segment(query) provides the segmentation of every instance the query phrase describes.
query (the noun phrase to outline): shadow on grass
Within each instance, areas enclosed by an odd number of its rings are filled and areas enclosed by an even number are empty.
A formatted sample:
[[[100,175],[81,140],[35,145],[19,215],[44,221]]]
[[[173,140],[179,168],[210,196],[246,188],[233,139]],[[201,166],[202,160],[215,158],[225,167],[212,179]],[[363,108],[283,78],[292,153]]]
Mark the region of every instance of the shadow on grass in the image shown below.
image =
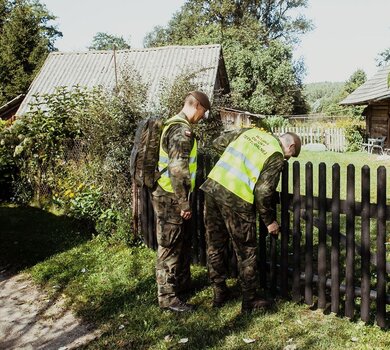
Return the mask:
[[[131,287],[125,289],[117,288],[104,295],[98,305],[90,303],[84,305],[77,313],[85,319],[106,325],[106,331],[100,338],[86,345],[83,349],[138,349],[161,348],[178,349],[184,347],[188,349],[201,349],[217,347],[228,337],[233,334],[246,331],[253,321],[252,314],[241,314],[241,295],[220,309],[212,308],[212,291],[208,283],[204,284],[207,274],[198,274],[193,281],[193,289],[192,298],[188,301],[197,307],[193,313],[175,313],[160,309],[157,304],[155,276],[151,275],[141,279]],[[255,315],[260,316],[276,312],[278,310],[274,309],[266,312],[262,311],[256,312]],[[188,338],[188,344],[179,344],[179,339]],[[234,292],[237,287],[233,287]]]
[[[93,231],[91,225],[81,221],[64,216],[58,216],[37,208],[29,207],[16,207],[0,206],[0,272],[10,274],[16,273],[21,270],[30,267],[52,255],[69,249],[91,238]]]

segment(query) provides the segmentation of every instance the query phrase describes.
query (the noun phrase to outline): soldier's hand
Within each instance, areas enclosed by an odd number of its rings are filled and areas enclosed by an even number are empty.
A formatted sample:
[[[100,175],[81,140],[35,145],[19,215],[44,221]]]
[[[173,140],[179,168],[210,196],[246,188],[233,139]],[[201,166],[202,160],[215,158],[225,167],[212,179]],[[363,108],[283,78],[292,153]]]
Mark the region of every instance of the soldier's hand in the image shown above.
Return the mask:
[[[278,235],[279,231],[280,227],[279,229],[279,224],[275,221],[273,222],[269,225],[267,227],[269,233],[273,235]]]
[[[184,220],[189,220],[191,218],[192,214],[191,210],[185,211],[183,210],[182,209],[180,214],[181,216]]]

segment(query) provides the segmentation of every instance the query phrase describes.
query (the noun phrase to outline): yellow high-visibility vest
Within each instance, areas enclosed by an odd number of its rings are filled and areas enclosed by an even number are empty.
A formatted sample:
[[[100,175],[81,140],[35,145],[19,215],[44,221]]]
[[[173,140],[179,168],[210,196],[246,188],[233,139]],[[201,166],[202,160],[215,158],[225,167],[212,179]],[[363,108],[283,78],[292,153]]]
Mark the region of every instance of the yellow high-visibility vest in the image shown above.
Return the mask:
[[[264,163],[273,153],[278,152],[283,153],[280,143],[275,137],[268,133],[255,128],[244,132],[235,140],[229,144],[219,160],[211,171],[208,177],[214,180],[233,193],[247,202],[254,204],[254,188],[256,183],[263,168]]]
[[[162,146],[163,139],[166,132],[170,126],[174,124],[185,123],[190,127],[190,123],[185,119],[176,116],[167,120],[163,129],[160,141],[159,156],[158,169],[160,172],[164,169],[168,167],[169,158],[167,152],[165,152]],[[197,167],[197,143],[194,138],[194,143],[190,153],[189,166],[189,170],[191,178],[191,187],[190,191],[192,192],[195,186],[196,173]],[[158,184],[167,192],[174,193],[172,185],[169,170],[168,168],[167,170],[163,172],[159,180],[158,179]]]

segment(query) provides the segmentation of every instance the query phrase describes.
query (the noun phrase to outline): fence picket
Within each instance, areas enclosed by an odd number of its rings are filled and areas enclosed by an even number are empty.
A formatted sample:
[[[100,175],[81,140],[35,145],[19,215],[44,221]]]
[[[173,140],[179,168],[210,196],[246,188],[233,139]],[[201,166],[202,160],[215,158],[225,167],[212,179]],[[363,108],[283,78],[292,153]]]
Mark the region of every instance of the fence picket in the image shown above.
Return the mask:
[[[288,247],[290,226],[289,203],[288,189],[289,185],[289,167],[287,162],[285,162],[282,174],[281,185],[281,247],[280,260],[281,258],[280,267],[280,288],[282,297],[287,298],[288,294],[288,263],[289,259],[288,254]]]
[[[386,171],[385,167],[381,166],[377,170],[377,202],[378,206],[377,229],[377,304],[377,318],[376,316],[377,324],[382,328],[386,326],[386,254],[385,248],[386,234]]]
[[[322,143],[326,146],[329,151],[342,152],[346,152],[346,142],[344,132],[344,130],[340,128],[324,128],[315,127],[317,128],[307,127],[281,127],[277,128],[273,128],[272,132],[276,135],[279,136],[288,131],[293,132],[299,135],[301,139],[303,145],[311,143]]]
[[[295,161],[293,165],[293,268],[292,291],[292,299],[295,301],[301,301],[300,284],[300,244],[301,238],[300,215],[301,206],[300,203],[300,167],[299,162]]]
[[[305,171],[306,179],[305,184],[306,188],[305,215],[306,222],[305,235],[305,303],[309,305],[313,304],[313,292],[312,288],[313,282],[313,166],[311,162],[306,164]]]
[[[353,319],[354,313],[354,304],[355,292],[354,288],[355,260],[355,168],[351,163],[347,168],[347,203],[346,226],[346,287],[345,310],[345,316]]]
[[[327,237],[326,214],[327,209],[326,206],[326,163],[320,163],[319,166],[318,187],[319,185],[319,211],[318,215],[319,219],[318,244],[318,307],[322,309],[326,308],[326,235]]]
[[[332,202],[331,206],[332,216],[332,230],[331,234],[332,236],[331,241],[332,246],[331,251],[331,312],[338,314],[339,310],[340,298],[340,228],[340,167],[338,164],[334,164],[332,168]]]
[[[370,219],[369,215],[370,207],[370,170],[368,166],[364,166],[361,171],[361,196],[362,200],[361,223],[361,276],[361,319],[366,322],[369,322],[370,304]]]

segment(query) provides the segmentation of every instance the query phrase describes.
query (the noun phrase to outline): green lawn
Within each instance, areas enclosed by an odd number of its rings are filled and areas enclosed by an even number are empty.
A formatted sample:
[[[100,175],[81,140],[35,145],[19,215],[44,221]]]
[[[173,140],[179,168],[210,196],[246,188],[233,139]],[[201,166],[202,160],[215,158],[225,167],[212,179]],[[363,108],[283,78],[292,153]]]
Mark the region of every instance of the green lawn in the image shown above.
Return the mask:
[[[323,162],[326,166],[327,181],[326,185],[327,189],[327,197],[331,199],[332,189],[332,166],[339,163],[340,169],[341,199],[346,199],[346,182],[347,166],[352,163],[355,168],[355,192],[356,200],[360,201],[361,197],[361,170],[364,165],[368,165],[370,170],[371,201],[376,203],[376,198],[377,168],[383,165],[386,169],[387,175],[387,187],[390,188],[390,156],[380,156],[363,152],[350,152],[346,153],[328,152],[316,152],[303,150],[298,158],[290,158],[289,163],[290,179],[293,171],[293,164],[296,160],[300,163],[301,181],[301,193],[304,194],[305,184],[305,165],[310,161],[313,165],[313,181],[314,195],[318,195],[318,172],[319,164]],[[390,190],[387,190],[387,200],[390,204]],[[290,193],[292,190],[292,181],[290,181]]]
[[[277,309],[267,312],[258,312],[248,315],[240,315],[240,294],[236,279],[228,281],[235,298],[221,309],[212,309],[212,291],[208,283],[206,268],[192,265],[193,283],[194,289],[188,296],[190,302],[197,306],[196,313],[181,315],[159,310],[157,303],[154,270],[155,252],[143,246],[129,247],[116,241],[93,235],[82,223],[34,208],[4,207],[0,208],[0,266],[10,265],[16,272],[25,267],[36,282],[46,287],[52,298],[65,296],[68,306],[84,319],[93,322],[104,330],[100,338],[87,345],[84,349],[287,349],[390,349],[390,332],[383,330],[372,324],[366,325],[358,320],[350,320],[305,305],[277,299]],[[312,161],[315,169],[322,160],[330,165],[336,162],[343,167],[350,162],[355,162],[357,168],[367,163],[373,169],[379,165],[384,165],[389,169],[390,163],[362,153],[340,154],[328,152],[322,154],[303,151],[299,159],[302,167],[308,161]],[[248,345],[243,339],[255,341]],[[186,343],[178,343],[184,339],[189,339]]]
[[[30,272],[37,282],[45,284],[52,293],[53,298],[60,294],[65,295],[70,306],[82,317],[101,326],[105,332],[102,337],[88,345],[84,349],[183,349],[283,349],[288,345],[296,345],[298,349],[386,349],[390,347],[390,334],[373,325],[366,325],[357,321],[353,322],[334,315],[326,315],[320,310],[311,310],[307,305],[300,305],[287,301],[278,300],[277,309],[269,312],[258,312],[244,316],[240,314],[240,294],[235,280],[228,281],[236,297],[224,307],[216,310],[212,308],[212,291],[208,284],[206,271],[204,267],[193,266],[192,271],[195,289],[189,296],[189,301],[197,306],[197,311],[191,314],[179,315],[166,311],[161,311],[157,306],[154,272],[155,253],[144,246],[129,248],[124,245],[112,244],[103,238],[95,238],[66,252],[61,253],[31,268]],[[188,337],[188,344],[179,344],[180,340]],[[255,342],[247,345],[243,339],[251,339]]]
[[[277,309],[269,312],[258,312],[248,315],[240,315],[240,292],[235,280],[228,281],[236,298],[221,309],[212,309],[212,292],[207,280],[207,273],[204,267],[192,266],[194,289],[188,297],[198,308],[193,314],[179,315],[160,310],[157,306],[154,272],[155,252],[143,246],[131,247],[98,236],[92,238],[90,233],[66,218],[46,213],[34,208],[1,207],[0,214],[2,227],[7,227],[6,233],[2,230],[2,253],[13,261],[22,261],[36,282],[45,286],[53,299],[64,295],[68,304],[83,318],[94,323],[103,329],[103,336],[84,347],[87,349],[240,349],[283,349],[288,345],[301,349],[386,349],[390,347],[390,333],[372,325],[365,325],[358,321],[350,321],[334,315],[327,315],[321,310],[311,309],[307,306],[281,300],[277,300]],[[251,339],[255,342],[247,345],[243,339]],[[180,339],[189,338],[187,343],[179,344]]]

